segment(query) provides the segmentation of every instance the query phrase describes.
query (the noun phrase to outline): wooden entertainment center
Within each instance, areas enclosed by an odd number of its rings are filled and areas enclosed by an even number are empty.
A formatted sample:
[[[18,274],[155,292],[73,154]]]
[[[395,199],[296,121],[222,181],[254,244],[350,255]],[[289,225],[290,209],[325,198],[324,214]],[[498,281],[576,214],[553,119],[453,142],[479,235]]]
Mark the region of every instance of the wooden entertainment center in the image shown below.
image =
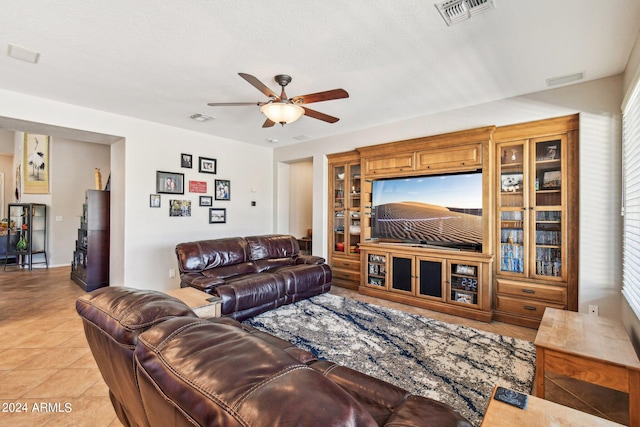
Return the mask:
[[[329,155],[329,260],[334,272],[334,284],[356,290],[364,294],[484,321],[495,319],[536,328],[546,307],[577,311],[578,272],[578,114],[551,119],[502,127],[492,126],[359,148],[349,152]],[[372,223],[376,218],[372,189],[375,180],[445,175],[481,171],[482,211],[476,229],[481,229],[480,250],[442,248],[436,242],[405,239],[372,239]]]

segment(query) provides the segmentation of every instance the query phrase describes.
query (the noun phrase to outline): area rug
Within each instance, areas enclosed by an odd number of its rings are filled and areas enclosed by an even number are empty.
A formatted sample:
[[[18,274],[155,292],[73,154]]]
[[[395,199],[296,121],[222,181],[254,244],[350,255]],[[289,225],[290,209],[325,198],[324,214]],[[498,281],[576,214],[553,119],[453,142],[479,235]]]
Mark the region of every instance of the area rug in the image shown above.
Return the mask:
[[[415,394],[445,402],[457,410],[476,426],[480,425],[494,386],[499,385],[527,394],[531,392],[535,369],[535,348],[530,342],[436,320],[329,294],[324,294],[276,309],[247,320],[246,323],[284,339],[314,354],[317,358],[329,360],[365,373],[403,388]]]

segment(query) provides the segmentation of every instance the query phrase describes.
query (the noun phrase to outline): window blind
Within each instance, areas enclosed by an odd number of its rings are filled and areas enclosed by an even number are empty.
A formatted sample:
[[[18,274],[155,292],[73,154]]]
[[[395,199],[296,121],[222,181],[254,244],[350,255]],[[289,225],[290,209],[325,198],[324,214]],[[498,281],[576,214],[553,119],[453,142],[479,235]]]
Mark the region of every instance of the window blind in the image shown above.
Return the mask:
[[[623,132],[622,151],[623,191],[622,196],[623,204],[622,208],[623,218],[623,285],[622,292],[636,315],[640,318],[640,81],[636,80],[623,105]]]

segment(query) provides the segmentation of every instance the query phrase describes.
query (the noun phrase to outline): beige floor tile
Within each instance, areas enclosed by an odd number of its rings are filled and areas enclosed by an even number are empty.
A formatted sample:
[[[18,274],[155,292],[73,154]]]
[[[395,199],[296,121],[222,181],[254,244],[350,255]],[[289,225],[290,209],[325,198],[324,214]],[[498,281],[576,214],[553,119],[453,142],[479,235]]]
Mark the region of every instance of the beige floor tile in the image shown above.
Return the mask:
[[[26,398],[40,398],[47,399],[55,397],[78,397],[101,378],[98,369],[60,369],[45,381],[23,395]]]
[[[0,399],[0,402],[8,404],[7,409],[12,409],[8,412],[4,412],[0,413],[0,426],[23,427],[37,427],[46,425],[47,422],[52,419],[53,414],[33,410],[35,404],[38,409],[42,401],[34,399],[22,399],[18,400],[12,399],[10,400]]]
[[[47,380],[47,379],[56,374],[56,370],[46,369],[15,369],[2,376],[0,383],[0,399],[18,399],[23,397],[28,392],[32,390]]]
[[[0,369],[15,369],[27,363],[33,363],[33,365],[25,367],[28,368],[38,367],[36,359],[42,360],[41,356],[46,353],[47,349],[37,348],[9,348],[5,350],[0,350]]]

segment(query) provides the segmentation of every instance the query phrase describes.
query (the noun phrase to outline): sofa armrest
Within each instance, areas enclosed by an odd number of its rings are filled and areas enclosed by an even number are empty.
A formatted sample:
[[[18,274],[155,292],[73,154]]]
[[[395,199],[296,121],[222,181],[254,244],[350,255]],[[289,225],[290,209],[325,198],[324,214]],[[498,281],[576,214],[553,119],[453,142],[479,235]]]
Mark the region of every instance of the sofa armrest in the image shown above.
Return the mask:
[[[410,395],[399,405],[395,409],[384,425],[384,426],[423,427],[436,425],[446,427],[472,427],[472,424],[451,407],[441,402],[420,396]]]
[[[199,273],[185,273],[180,275],[181,281],[181,287],[185,287],[189,286],[210,294],[215,294],[214,289],[219,286],[225,283],[224,279],[216,278],[212,278],[206,277]]]
[[[317,256],[309,255],[298,255],[300,256],[296,257],[295,263],[298,264],[309,264],[318,265],[323,264],[326,262],[325,258]]]

